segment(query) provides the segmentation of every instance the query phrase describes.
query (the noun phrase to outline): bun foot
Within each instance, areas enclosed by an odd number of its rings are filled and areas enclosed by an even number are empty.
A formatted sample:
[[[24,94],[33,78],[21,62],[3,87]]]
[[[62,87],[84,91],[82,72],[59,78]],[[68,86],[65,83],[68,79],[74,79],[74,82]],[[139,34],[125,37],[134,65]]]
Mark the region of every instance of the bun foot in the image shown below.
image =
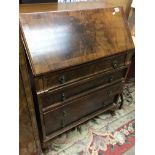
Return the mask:
[[[44,148],[42,150],[44,154],[47,154],[50,150],[50,148],[48,147]]]
[[[113,106],[109,111],[112,116],[115,116],[116,115],[115,111],[117,107],[117,104],[113,103]]]

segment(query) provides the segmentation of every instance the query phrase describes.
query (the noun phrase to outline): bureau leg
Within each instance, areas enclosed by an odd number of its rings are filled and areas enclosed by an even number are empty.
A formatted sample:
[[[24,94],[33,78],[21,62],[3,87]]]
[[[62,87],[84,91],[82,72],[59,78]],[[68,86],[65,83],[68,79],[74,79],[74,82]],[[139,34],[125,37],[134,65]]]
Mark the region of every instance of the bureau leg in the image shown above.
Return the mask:
[[[42,148],[43,153],[45,154],[49,152],[50,151],[50,147],[49,146],[45,146],[47,147]]]
[[[120,94],[121,102],[119,108],[120,110],[122,107],[124,102],[123,98],[123,94],[122,93]]]
[[[117,106],[120,110],[122,108],[124,101],[123,97],[123,93],[119,93],[121,94],[117,94],[114,99],[114,104],[115,102]],[[121,99],[120,104],[119,106],[118,103],[118,102],[120,96],[120,101]]]
[[[41,151],[43,151],[43,153],[47,154],[49,152],[49,148],[45,148]]]
[[[116,103],[113,103],[113,108],[109,110],[110,114],[113,116],[117,115],[116,114],[115,111],[117,107]]]
[[[113,117],[114,116],[116,115],[115,111],[112,111],[111,109],[110,113]]]

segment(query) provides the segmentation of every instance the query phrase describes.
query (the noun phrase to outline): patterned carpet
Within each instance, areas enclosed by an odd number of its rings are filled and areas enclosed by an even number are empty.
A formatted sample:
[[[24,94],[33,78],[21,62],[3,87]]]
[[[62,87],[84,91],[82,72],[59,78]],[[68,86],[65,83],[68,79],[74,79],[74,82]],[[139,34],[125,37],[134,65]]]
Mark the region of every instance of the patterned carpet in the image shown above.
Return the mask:
[[[135,111],[134,100],[135,96],[134,85],[134,81],[131,81],[125,85],[123,94],[124,98],[124,104],[122,109],[120,110],[116,110],[116,115],[114,116],[108,113],[104,113],[77,127],[61,135],[55,139],[53,141],[51,148],[52,148],[50,152],[45,155],[134,155],[135,133]]]

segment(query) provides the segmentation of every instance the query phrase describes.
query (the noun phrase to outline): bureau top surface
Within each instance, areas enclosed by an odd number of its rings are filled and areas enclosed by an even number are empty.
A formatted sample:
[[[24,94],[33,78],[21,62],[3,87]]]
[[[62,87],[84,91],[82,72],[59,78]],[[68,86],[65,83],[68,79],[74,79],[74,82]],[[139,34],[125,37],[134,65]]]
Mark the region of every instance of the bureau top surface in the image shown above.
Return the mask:
[[[49,72],[51,72],[80,64],[118,53],[128,50],[133,49],[134,45],[132,39],[122,7],[117,8],[95,9],[80,10],[74,11],[63,11],[32,13],[20,13],[20,24],[22,37],[32,70],[33,74],[37,76]]]

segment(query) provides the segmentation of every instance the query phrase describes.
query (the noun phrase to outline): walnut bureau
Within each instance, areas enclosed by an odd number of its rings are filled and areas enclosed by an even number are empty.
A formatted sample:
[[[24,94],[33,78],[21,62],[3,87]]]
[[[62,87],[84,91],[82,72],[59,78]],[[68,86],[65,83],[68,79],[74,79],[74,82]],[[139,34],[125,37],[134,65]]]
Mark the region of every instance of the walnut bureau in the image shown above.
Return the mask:
[[[115,8],[93,9],[70,11],[60,11],[33,13],[20,13],[20,32],[25,51],[25,53],[29,67],[29,76],[31,80],[31,89],[32,89],[35,108],[42,147],[44,149],[48,148],[52,139],[62,133],[94,117],[107,110],[115,108],[115,104],[119,94],[121,94],[124,81],[134,53],[134,45],[132,39],[124,13],[121,7]]]

